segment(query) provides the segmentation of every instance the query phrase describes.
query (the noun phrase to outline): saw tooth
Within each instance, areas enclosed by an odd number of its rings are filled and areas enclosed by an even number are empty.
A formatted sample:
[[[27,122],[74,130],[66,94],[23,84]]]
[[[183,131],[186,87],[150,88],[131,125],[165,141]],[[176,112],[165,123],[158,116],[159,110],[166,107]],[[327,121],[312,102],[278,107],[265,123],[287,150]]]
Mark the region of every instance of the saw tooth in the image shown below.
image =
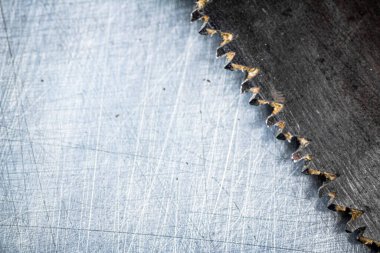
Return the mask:
[[[217,58],[221,57],[227,54],[232,51],[235,51],[235,47],[233,42],[230,43],[222,46],[217,47],[216,54]]]
[[[226,54],[226,58],[228,62],[226,66],[225,65],[225,69],[233,71],[243,70],[241,68],[242,65],[239,63],[243,61],[242,60],[235,52],[231,51],[227,53]]]
[[[347,207],[340,205],[338,205],[334,203],[333,202],[332,200],[332,204],[331,202],[328,206],[328,210],[329,209],[336,212],[346,213],[348,209],[347,208]]]
[[[253,94],[257,94],[260,93],[261,89],[261,87],[254,85],[250,80],[246,80],[246,78],[241,84],[241,93],[247,93],[249,92]]]
[[[277,121],[278,122],[280,120],[278,116],[281,111],[282,113],[284,106],[285,105],[277,102],[269,101],[264,102],[264,103],[269,105],[272,107],[272,111],[270,115],[268,116],[266,120],[266,124],[268,127],[271,126],[275,125]]]
[[[283,140],[285,141],[292,142],[293,137],[291,133],[283,130],[278,130],[275,137],[279,140]]]
[[[338,193],[334,192],[332,194],[330,193],[327,195],[331,198],[330,199],[328,203],[327,208],[333,211],[343,213],[348,213],[349,209],[344,205],[342,205],[338,200],[337,202]]]
[[[233,71],[234,70],[233,65],[233,63],[229,62],[230,63],[226,63],[228,64],[224,66],[226,67],[223,67],[227,70],[229,70]]]
[[[271,106],[272,110],[272,112],[266,119],[266,125],[269,127],[275,126],[279,121],[282,121],[280,116],[282,116],[278,114],[280,113],[274,114],[273,115],[273,110],[274,110],[272,106]],[[269,105],[272,105],[270,104],[269,102]]]
[[[320,197],[325,196],[329,196],[329,197],[334,199],[336,198],[338,186],[337,185],[336,186],[339,175],[336,175],[336,179],[332,181],[325,183],[318,189],[318,192]]]
[[[351,219],[347,222],[345,230],[350,233],[352,233],[358,230],[363,230],[365,229],[365,225],[361,216],[365,215],[364,214],[364,212],[360,210],[354,209],[352,210],[350,210]]]
[[[241,85],[240,89],[241,93],[245,93],[250,91],[250,89],[254,87],[251,81],[247,80],[244,80],[241,84]]]
[[[199,34],[204,35],[209,35],[211,36],[217,33],[218,32],[214,29],[212,27],[208,22],[205,22],[202,26],[200,30],[199,29]]]
[[[191,14],[191,22],[197,21],[197,20],[201,19],[204,15],[201,10],[197,9],[195,9]]]
[[[303,149],[300,149],[296,151],[291,155],[291,159],[295,162],[302,161],[300,160],[309,161],[313,160],[313,158],[311,154],[307,152]]]
[[[229,52],[229,48],[225,45],[226,46],[221,46],[217,48],[216,54],[217,58],[221,57],[228,53]]]
[[[262,105],[261,102],[262,100],[263,102],[261,95],[259,94],[253,94],[249,100],[249,104],[252,105],[257,106]]]
[[[279,140],[282,140],[287,141],[290,143],[291,143],[297,138],[294,136],[287,130],[285,121],[278,118],[274,121],[273,120],[273,125],[277,130],[275,137]],[[297,148],[299,147],[298,143],[297,145],[296,144]],[[271,117],[274,119],[275,119],[275,117]],[[268,126],[268,121],[267,124]]]

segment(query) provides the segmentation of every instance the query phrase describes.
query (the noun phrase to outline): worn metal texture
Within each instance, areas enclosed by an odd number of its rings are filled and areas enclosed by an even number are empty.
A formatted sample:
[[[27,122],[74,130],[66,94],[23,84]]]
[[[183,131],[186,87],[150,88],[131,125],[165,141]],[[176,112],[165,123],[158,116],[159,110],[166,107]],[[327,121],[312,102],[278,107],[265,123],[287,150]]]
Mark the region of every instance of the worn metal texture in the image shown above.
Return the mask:
[[[190,1],[20,1],[1,1],[2,18],[0,31],[1,69],[0,90],[1,116],[0,252],[324,252],[367,252],[368,249],[343,233],[344,221],[340,216],[326,210],[322,201],[317,198],[314,181],[300,172],[288,158],[290,152],[284,143],[274,140],[273,133],[262,123],[266,113],[261,109],[246,104],[247,95],[240,95],[236,84],[241,75],[223,71],[223,61],[216,60],[214,50],[216,44],[199,38],[197,27],[189,23]]]
[[[350,232],[361,231],[359,239],[364,243],[380,247],[380,113],[378,109],[380,105],[380,3],[376,1],[309,1],[299,2],[283,0],[253,1],[213,0],[205,6],[206,1],[199,1],[199,6],[193,15],[194,19],[203,15],[206,22],[203,28],[207,33],[221,32],[225,43],[216,51],[221,55],[226,54],[230,61],[226,68],[248,71],[247,79],[243,86],[243,90],[252,91],[255,96],[249,103],[256,104],[270,104],[274,109],[267,121],[267,125],[276,125],[281,132],[277,137],[291,141],[297,138],[301,148],[291,156],[293,160],[305,160],[307,173],[322,176],[329,182],[321,190],[332,198],[327,207],[334,210],[344,212],[352,216],[346,228]]]

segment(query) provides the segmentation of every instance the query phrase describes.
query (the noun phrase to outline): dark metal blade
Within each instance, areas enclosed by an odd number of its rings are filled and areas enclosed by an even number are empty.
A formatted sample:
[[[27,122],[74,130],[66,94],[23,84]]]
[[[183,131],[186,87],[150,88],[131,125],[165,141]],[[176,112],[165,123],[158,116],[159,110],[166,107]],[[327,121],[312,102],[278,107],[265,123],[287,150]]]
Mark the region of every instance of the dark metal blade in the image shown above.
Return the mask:
[[[279,129],[278,138],[290,141],[298,141],[300,147],[293,155],[293,160],[303,160],[305,164],[305,173],[325,177],[326,183],[321,191],[328,194],[331,198],[328,208],[350,214],[351,219],[346,228],[350,232],[362,230],[359,238],[363,243],[380,247],[380,66],[380,2],[367,0],[363,1],[302,1],[280,0],[255,1],[216,0],[212,1],[198,1],[198,6],[193,15],[193,19],[202,18],[207,25],[207,30],[203,29],[204,34],[218,32],[224,40],[218,51],[218,56],[226,54],[230,62],[225,68],[247,72],[247,76],[242,85],[242,91],[251,91],[253,95],[250,104],[270,104],[274,109],[267,121],[268,125],[275,125]]]

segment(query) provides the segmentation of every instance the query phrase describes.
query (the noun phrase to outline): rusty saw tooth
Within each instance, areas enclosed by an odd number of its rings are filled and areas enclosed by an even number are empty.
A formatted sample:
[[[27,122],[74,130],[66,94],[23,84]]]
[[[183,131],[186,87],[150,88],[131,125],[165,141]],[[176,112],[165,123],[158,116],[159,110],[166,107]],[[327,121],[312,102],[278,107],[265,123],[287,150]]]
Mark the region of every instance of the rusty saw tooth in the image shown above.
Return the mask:
[[[350,233],[352,233],[358,230],[364,231],[365,227],[366,227],[364,222],[362,221],[366,218],[364,212],[359,210],[354,209],[354,210],[351,211],[351,214],[352,218],[347,222],[346,227],[346,231]]]
[[[211,36],[217,33],[217,30],[213,29],[213,28],[209,22],[205,22],[202,26],[199,31],[199,34],[204,35],[209,35]]]
[[[336,197],[337,187],[335,186],[335,182],[339,176],[338,174],[335,174],[336,176],[335,180],[331,181],[332,182],[323,183],[323,184],[318,190],[319,197],[327,196],[331,199],[330,200],[335,198]]]
[[[281,118],[282,117],[274,117],[270,118],[272,119],[276,119],[271,122],[276,130],[276,134],[275,135],[276,139],[286,141],[291,144],[295,148],[293,149],[298,150],[300,146],[298,139],[298,137],[293,135],[289,130],[287,127],[286,122],[286,121]]]
[[[278,130],[276,133],[275,138],[279,140],[288,141],[290,143],[292,142],[293,138],[292,134],[290,132],[282,130]]]
[[[254,94],[260,93],[258,92],[260,91],[256,92],[253,92],[253,89],[252,91],[250,90],[255,88],[255,85],[249,80],[244,80],[241,84],[240,89],[241,93],[245,93],[250,92]],[[259,87],[256,88],[260,89]]]
[[[233,52],[229,52],[226,54],[226,58],[228,62],[225,66],[224,68],[228,70],[235,71],[239,71],[237,70],[245,71],[240,67],[244,66],[239,63],[240,61],[241,63],[241,58],[235,53]]]
[[[275,135],[276,139],[280,140],[287,141],[290,143],[296,138],[287,130],[286,123],[284,120],[275,120],[277,121],[273,123],[273,125],[276,129],[276,133]],[[297,147],[298,149],[298,144]]]
[[[271,109],[271,111],[270,115],[266,118],[266,122],[265,122],[268,127],[276,126],[278,123],[279,122],[285,122],[283,123],[284,125],[286,121],[284,119],[284,114],[282,110],[276,112],[275,110],[274,112],[274,108],[269,102],[268,106],[269,105]],[[280,126],[282,125],[281,123]]]
[[[224,56],[229,53],[231,52],[235,52],[235,47],[233,46],[234,42],[233,42],[226,44],[222,46],[219,46],[216,51],[216,54],[217,58]]]
[[[294,162],[305,161],[311,161],[313,160],[313,156],[307,151],[304,149],[298,149],[298,150],[294,152],[291,156],[291,158]]]
[[[204,15],[202,11],[198,9],[195,9],[191,14],[191,22],[197,21],[197,20],[201,19]]]
[[[284,104],[272,101],[268,101],[263,103],[267,103],[272,109],[272,110],[271,114],[267,117],[266,122],[267,127],[272,126],[275,124],[279,121],[280,121],[282,117],[279,114],[283,111],[284,107]]]
[[[261,101],[263,101],[261,94],[256,94],[254,93],[249,100],[249,104],[252,105],[257,106],[262,105]]]
[[[244,81],[253,79],[255,77],[260,73],[260,69],[258,68],[252,67],[248,67],[238,63],[240,61],[238,60],[234,60],[229,63],[228,68],[226,65],[226,69],[234,71],[241,71],[245,73],[245,76]],[[227,57],[228,55],[230,53],[227,53]],[[235,53],[234,57],[236,55]]]

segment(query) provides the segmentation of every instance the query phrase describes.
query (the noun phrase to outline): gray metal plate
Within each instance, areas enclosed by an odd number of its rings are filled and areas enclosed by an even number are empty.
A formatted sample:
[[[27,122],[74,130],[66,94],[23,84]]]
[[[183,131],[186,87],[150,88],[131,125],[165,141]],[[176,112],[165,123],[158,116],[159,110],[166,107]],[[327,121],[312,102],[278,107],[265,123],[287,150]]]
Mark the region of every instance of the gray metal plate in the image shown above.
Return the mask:
[[[2,1],[3,13],[0,32],[1,68],[0,90],[1,120],[0,252],[298,252],[367,252],[365,247],[347,239],[347,235],[339,225],[340,217],[326,210],[316,195],[314,181],[299,172],[288,158],[289,153],[283,142],[276,141],[263,123],[264,113],[260,108],[253,108],[246,104],[247,97],[239,95],[237,83],[241,76],[223,70],[223,62],[215,58],[215,43],[198,38],[197,27],[188,22],[193,3],[182,1]]]

